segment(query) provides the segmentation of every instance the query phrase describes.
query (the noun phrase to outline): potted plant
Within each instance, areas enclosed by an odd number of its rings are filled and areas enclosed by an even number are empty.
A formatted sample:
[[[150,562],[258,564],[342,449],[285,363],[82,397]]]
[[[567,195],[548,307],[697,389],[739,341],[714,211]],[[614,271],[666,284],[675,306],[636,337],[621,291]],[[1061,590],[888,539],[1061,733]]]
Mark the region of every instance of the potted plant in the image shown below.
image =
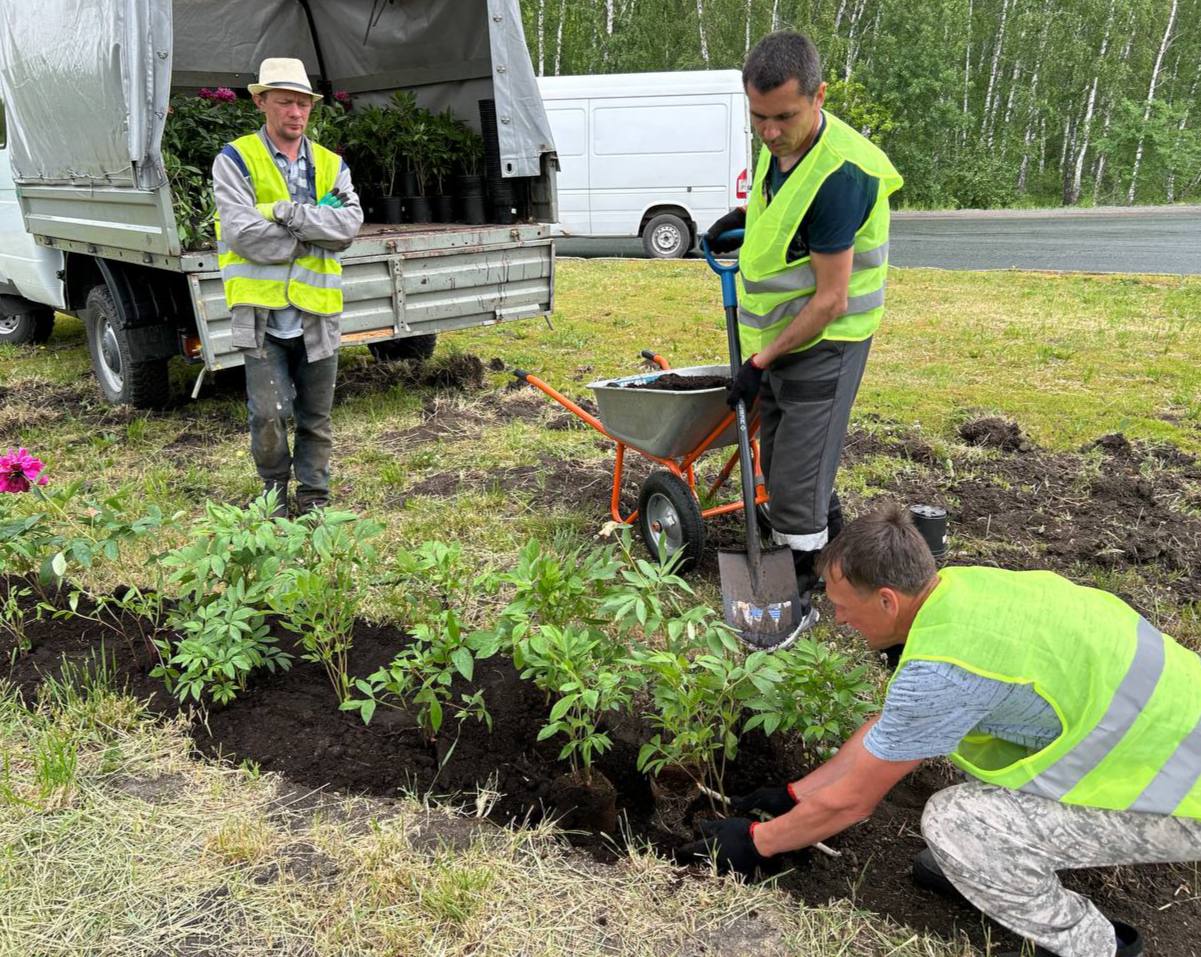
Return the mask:
[[[436,222],[451,222],[454,218],[454,196],[448,192],[449,175],[455,164],[458,122],[448,108],[445,112],[430,117],[431,135],[428,158],[432,210]]]
[[[456,191],[462,211],[462,221],[471,224],[483,224],[486,220],[484,180],[482,174],[484,155],[484,145],[482,136],[463,123],[457,123],[456,142],[460,172],[456,180]]]
[[[414,174],[414,192],[404,200],[414,223],[427,223],[432,221],[432,210],[426,191],[430,180],[432,144],[434,140],[433,117],[427,111],[417,110],[407,118],[404,131],[404,142],[409,164]]]

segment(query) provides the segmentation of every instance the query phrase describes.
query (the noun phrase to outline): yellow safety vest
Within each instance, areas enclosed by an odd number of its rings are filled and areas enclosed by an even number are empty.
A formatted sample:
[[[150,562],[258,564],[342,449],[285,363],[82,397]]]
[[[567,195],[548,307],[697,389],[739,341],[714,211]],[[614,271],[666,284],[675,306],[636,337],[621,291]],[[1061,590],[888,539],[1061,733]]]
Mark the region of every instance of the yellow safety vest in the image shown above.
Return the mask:
[[[1201,819],[1201,658],[1157,630],[1125,603],[1109,593],[1077,585],[1051,572],[1014,572],[982,567],[954,567],[940,570],[940,581],[919,610],[906,641],[899,666],[913,660],[949,662],[975,674],[1013,684],[1027,684],[1052,706],[1062,726],[1060,737],[1037,751],[982,733],[969,733],[950,757],[957,766],[982,781],[1076,805]]]
[[[274,310],[292,306],[304,312],[322,316],[338,316],[343,310],[342,267],[336,254],[312,245],[307,246],[305,254],[288,263],[272,264],[256,263],[241,256],[221,240],[219,216],[215,224],[218,243],[218,259],[228,306],[251,306]],[[270,206],[278,201],[291,199],[285,179],[260,136],[249,133],[230,144],[242,157],[255,192],[256,204]],[[317,197],[323,196],[334,187],[341,167],[341,157],[316,143],[310,141],[314,164]]]
[[[792,351],[807,349],[823,339],[857,341],[870,337],[878,327],[883,314],[889,235],[889,197],[904,181],[886,155],[868,139],[825,110],[825,129],[768,206],[763,187],[771,156],[766,147],[761,151],[748,207],[745,238],[739,254],[739,329],[742,354],[749,357],[774,340],[816,293],[816,280],[809,255],[794,261],[786,260],[788,248],[823,182],[849,161],[880,182],[873,211],[855,235],[847,312],[830,323],[817,337]]]

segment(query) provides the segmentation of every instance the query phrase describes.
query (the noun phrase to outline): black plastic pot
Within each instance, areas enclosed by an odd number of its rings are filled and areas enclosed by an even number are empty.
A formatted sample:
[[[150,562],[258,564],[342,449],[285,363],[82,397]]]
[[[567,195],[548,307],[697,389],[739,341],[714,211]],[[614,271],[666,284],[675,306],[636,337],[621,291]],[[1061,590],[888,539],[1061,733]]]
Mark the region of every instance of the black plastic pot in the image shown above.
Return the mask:
[[[409,221],[416,223],[427,223],[434,222],[429,198],[424,196],[411,196],[405,198],[405,204],[409,214]]]
[[[385,196],[379,200],[378,210],[382,218],[375,221],[391,224],[398,224],[404,222],[404,199],[399,196]]]
[[[430,198],[433,214],[433,218],[434,222],[447,223],[455,221],[454,208],[454,197],[449,195],[437,195]]]
[[[482,192],[477,195],[459,196],[461,213],[460,221],[467,224],[482,224],[487,222],[487,216],[485,198]]]
[[[910,513],[915,525],[930,549],[935,561],[940,561],[945,558],[948,550],[947,533],[948,523],[947,512],[943,507],[919,504],[910,506]]]

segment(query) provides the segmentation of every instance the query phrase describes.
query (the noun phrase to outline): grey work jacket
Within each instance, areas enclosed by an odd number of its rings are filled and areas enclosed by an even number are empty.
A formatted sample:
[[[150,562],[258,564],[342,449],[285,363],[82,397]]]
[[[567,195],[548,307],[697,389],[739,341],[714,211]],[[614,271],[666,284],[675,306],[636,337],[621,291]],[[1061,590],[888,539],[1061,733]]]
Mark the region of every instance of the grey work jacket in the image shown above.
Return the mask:
[[[348,199],[342,209],[280,200],[274,207],[275,221],[266,220],[257,209],[254,185],[234,159],[223,152],[216,157],[212,169],[216,206],[220,217],[222,241],[244,258],[264,265],[289,262],[305,254],[308,244],[339,253],[350,246],[362,225],[362,211],[346,162],[342,163],[334,186]],[[231,343],[255,357],[262,357],[268,310],[249,306],[234,306],[231,311]],[[324,317],[301,312],[307,360],[316,361],[334,354],[340,344],[341,322],[340,316]],[[270,152],[272,148],[264,127],[257,132]]]

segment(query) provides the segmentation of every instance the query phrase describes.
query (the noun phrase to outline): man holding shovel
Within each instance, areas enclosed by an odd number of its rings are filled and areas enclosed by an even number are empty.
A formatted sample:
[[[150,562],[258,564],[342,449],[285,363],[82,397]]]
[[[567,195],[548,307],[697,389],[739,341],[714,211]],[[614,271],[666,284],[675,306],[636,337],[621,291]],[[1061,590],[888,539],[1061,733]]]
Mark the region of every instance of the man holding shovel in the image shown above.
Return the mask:
[[[888,791],[926,758],[947,755],[971,780],[932,795],[922,817],[922,832],[930,848],[915,860],[914,877],[921,886],[962,897],[988,916],[1037,944],[1034,954],[1067,957],[1133,957],[1144,952],[1137,930],[1102,914],[1091,901],[1062,887],[1056,871],[1086,867],[1201,860],[1201,658],[1161,633],[1119,598],[1046,572],[1013,572],[979,566],[938,569],[906,509],[894,505],[850,523],[817,563],[839,622],[851,625],[876,651],[900,647],[899,662],[880,715],[867,721],[828,762],[797,782],[759,790],[732,803],[737,812],[774,815],[762,824],[735,817],[707,826],[707,838],[685,848],[688,853],[714,854],[719,865],[750,876],[773,855],[814,844],[869,816]]]
[[[748,207],[733,210],[712,225],[705,236],[713,253],[730,252],[740,241],[719,238],[731,230],[746,229],[739,256],[739,339],[744,360],[729,392],[731,407],[741,398],[748,407],[759,397],[763,462],[774,543],[792,549],[803,613],[799,633],[817,621],[808,599],[819,579],[814,566],[817,555],[842,524],[833,486],[852,405],[864,371],[872,337],[883,315],[889,229],[889,197],[903,181],[883,152],[855,130],[822,109],[826,92],[818,53],[807,36],[782,31],[763,38],[750,53],[742,71],[752,122],[763,143]]]
[[[266,493],[275,490],[277,515],[288,514],[288,484],[294,470],[297,483],[297,510],[302,513],[328,505],[332,427],[331,420],[343,302],[339,253],[351,245],[362,223],[362,213],[349,170],[340,157],[304,136],[314,102],[321,97],[312,90],[301,60],[269,57],[261,65],[259,83],[248,86],[265,121],[263,127],[224,146],[213,165],[219,262],[231,319],[231,343],[244,351],[252,454]],[[288,420],[295,419],[295,444],[289,449]]]

